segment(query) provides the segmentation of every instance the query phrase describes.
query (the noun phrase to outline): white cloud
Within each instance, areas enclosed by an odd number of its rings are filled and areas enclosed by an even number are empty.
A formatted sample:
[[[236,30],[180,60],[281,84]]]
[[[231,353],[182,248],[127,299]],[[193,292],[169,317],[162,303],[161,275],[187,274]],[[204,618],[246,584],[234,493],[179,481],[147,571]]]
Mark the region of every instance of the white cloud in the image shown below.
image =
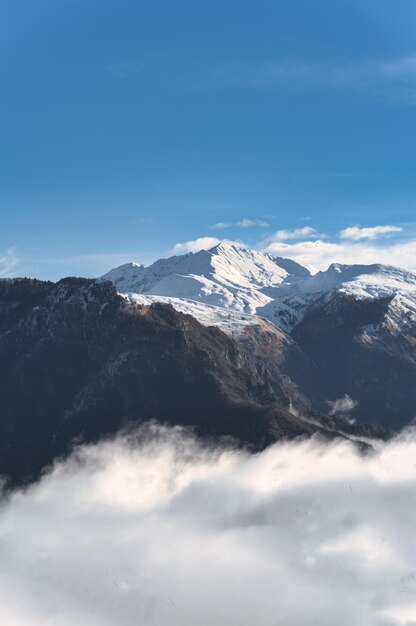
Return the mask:
[[[253,219],[245,218],[234,223],[218,222],[210,228],[217,229],[223,229],[228,228],[234,226],[241,228],[246,228],[259,227],[266,228],[270,226],[268,222],[260,219]]]
[[[321,239],[307,240],[300,240],[292,242],[279,240],[279,236],[286,237],[295,233],[302,233],[306,235],[310,230],[315,231],[307,227],[290,231],[278,231],[273,236],[266,238],[258,248],[273,255],[292,259],[308,267],[312,270],[326,270],[331,263],[352,264],[382,264],[398,266],[416,272],[416,240],[410,240],[402,242],[383,242],[345,240],[333,242]],[[214,237],[201,237],[194,240],[176,244],[172,250],[174,254],[182,254],[188,252],[194,252],[204,249],[209,249],[222,242],[227,242],[244,248],[244,242]]]
[[[379,72],[385,77],[402,78],[406,78],[410,80],[416,80],[416,54],[412,54],[410,55],[396,58],[391,60],[378,63],[377,67]]]
[[[172,251],[176,254],[181,254],[189,252],[196,252],[203,249],[209,249],[219,244],[221,240],[215,237],[201,237],[196,239],[185,242],[175,244]]]
[[[318,240],[316,241],[305,241],[292,243],[272,242],[266,247],[267,251],[277,256],[287,257],[306,265],[310,265],[321,270],[327,269],[330,264],[336,262],[346,264],[372,264],[379,263],[401,267],[416,272],[416,240],[386,245],[367,243],[361,243],[345,242],[337,243],[326,241]]]
[[[9,626],[107,626],[214,625],[301,626],[314,623],[324,626],[410,626],[415,624],[416,554],[413,549],[416,518],[416,439],[412,435],[379,445],[376,453],[363,455],[344,441],[326,445],[313,441],[277,444],[259,454],[207,448],[176,430],[153,429],[153,435],[143,443],[123,438],[82,449],[71,460],[60,464],[39,483],[4,500],[0,513],[0,623]]]
[[[315,238],[322,237],[314,228],[307,226],[292,230],[278,230],[270,237],[270,241],[283,241],[296,239],[300,239]]]
[[[354,400],[346,393],[342,398],[338,398],[333,401],[328,400],[327,403],[330,409],[329,412],[330,415],[344,415],[350,413],[354,408],[358,406],[358,402]]]
[[[245,218],[235,223],[237,224],[235,225],[241,228],[258,227],[269,227],[269,223],[266,222],[262,220],[256,219],[251,219]]]
[[[0,257],[0,276],[5,277],[10,276],[13,271],[19,263],[19,259],[17,256],[15,248],[11,247],[2,255]]]
[[[233,224],[222,222],[218,222],[211,227],[214,229],[223,229],[228,228]]]
[[[177,243],[172,250],[174,254],[183,254],[189,252],[196,252],[202,250],[202,249],[207,250],[223,242],[232,244],[236,246],[242,247],[244,245],[239,241],[234,241],[226,239],[221,239],[214,237],[201,237],[196,239],[181,243]]]
[[[342,239],[357,241],[365,239],[373,240],[394,233],[402,232],[403,228],[398,226],[388,225],[383,225],[371,227],[360,227],[358,225],[346,228],[340,231],[338,235]]]

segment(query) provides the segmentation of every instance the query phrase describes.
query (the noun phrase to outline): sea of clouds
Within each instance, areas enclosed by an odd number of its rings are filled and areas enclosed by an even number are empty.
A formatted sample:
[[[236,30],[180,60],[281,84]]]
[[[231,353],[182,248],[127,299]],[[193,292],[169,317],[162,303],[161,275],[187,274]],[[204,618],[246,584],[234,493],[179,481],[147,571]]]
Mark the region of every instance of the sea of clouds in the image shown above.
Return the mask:
[[[11,626],[357,626],[416,625],[416,434],[410,431],[387,443],[376,442],[375,450],[363,452],[346,441],[325,443],[314,440],[279,443],[257,454],[225,447],[210,447],[182,430],[151,426],[137,436],[125,436],[93,446],[80,447],[67,461],[59,463],[36,484],[3,498],[0,510],[0,624]]]

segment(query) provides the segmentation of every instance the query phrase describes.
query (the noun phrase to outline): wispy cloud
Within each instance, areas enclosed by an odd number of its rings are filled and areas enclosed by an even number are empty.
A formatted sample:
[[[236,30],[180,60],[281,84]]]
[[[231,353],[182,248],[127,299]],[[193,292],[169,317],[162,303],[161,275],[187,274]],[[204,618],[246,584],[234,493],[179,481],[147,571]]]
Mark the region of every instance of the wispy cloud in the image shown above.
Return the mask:
[[[334,60],[330,62],[322,60],[312,62],[301,59],[270,59],[259,62],[236,62],[224,63],[210,72],[203,84],[207,88],[239,88],[262,89],[282,88],[303,89],[312,87],[362,91],[372,95],[388,97],[409,104],[416,104],[416,54],[411,54],[406,56],[388,59],[357,59],[349,62]]]
[[[320,66],[300,61],[270,60],[266,60],[258,63],[248,62],[238,62],[224,63],[211,70],[210,74],[206,78],[205,87],[231,88],[237,88],[242,87],[259,89],[272,87],[280,85],[308,82],[321,71]]]
[[[17,267],[19,263],[19,259],[16,253],[16,249],[13,247],[9,247],[3,255],[0,256],[0,277],[6,277],[10,276],[13,272],[13,270]]]
[[[229,228],[233,226],[245,229],[255,227],[266,228],[271,225],[263,219],[256,219],[244,218],[234,223],[218,222],[211,227],[213,229],[224,229]]]
[[[166,82],[179,88],[206,89],[289,89],[293,90],[318,89],[335,89],[361,92],[376,98],[387,98],[403,104],[416,104],[416,52],[405,56],[382,59],[357,58],[347,61],[343,59],[334,59],[330,61],[323,59],[312,61],[301,58],[271,58],[258,61],[245,60],[219,63],[216,67],[170,66],[168,72],[163,60],[150,61],[135,59],[112,63],[106,67],[109,75],[121,79],[139,79],[148,74],[157,75],[159,80]]]
[[[289,258],[316,270],[325,270],[331,263],[352,264],[373,264],[378,263],[402,267],[411,271],[416,271],[416,238],[385,240],[389,234],[401,233],[402,228],[394,226],[384,226],[370,227],[370,232],[359,227],[349,227],[339,233],[347,232],[342,239],[331,238],[309,226],[286,230],[280,230],[250,246],[277,256]],[[240,247],[246,247],[241,240],[233,241],[229,239],[207,236],[176,244],[173,249],[173,254],[181,254],[190,251],[194,252],[203,249],[208,249],[222,242],[231,243]]]
[[[174,254],[181,254],[189,252],[197,252],[201,250],[208,250],[221,243],[228,243],[234,245],[238,247],[242,247],[245,245],[240,241],[238,241],[221,238],[213,237],[201,237],[196,239],[187,241],[186,242],[178,243],[171,249]]]
[[[241,228],[260,227],[265,228],[269,227],[269,223],[263,220],[257,219],[253,219],[245,218],[235,223],[237,224],[235,225]]]
[[[172,250],[174,254],[181,254],[189,252],[196,252],[203,249],[209,249],[219,244],[222,240],[215,237],[201,237],[194,240],[188,240],[190,241],[175,244]]]
[[[329,406],[329,415],[348,415],[352,410],[358,406],[358,402],[354,400],[346,393],[343,397],[332,400],[334,401],[329,400],[325,403]]]
[[[323,235],[317,232],[314,228],[307,226],[291,230],[279,230],[269,237],[269,241],[277,241],[296,240],[300,240],[309,238],[313,239],[322,238]]]
[[[313,241],[309,240],[290,243],[274,241],[265,246],[265,250],[274,255],[286,257],[321,270],[327,269],[330,264],[335,262],[345,264],[371,264],[380,263],[388,265],[395,265],[416,272],[416,240],[396,243],[382,244],[369,241],[347,241],[337,242],[318,240]]]
[[[361,227],[357,225],[343,229],[339,233],[339,238],[356,241],[367,239],[374,240],[394,233],[398,233],[403,231],[402,227],[391,225],[382,225],[371,227]]]
[[[213,229],[225,229],[231,227],[232,225],[231,223],[219,222],[218,222],[211,227]]]

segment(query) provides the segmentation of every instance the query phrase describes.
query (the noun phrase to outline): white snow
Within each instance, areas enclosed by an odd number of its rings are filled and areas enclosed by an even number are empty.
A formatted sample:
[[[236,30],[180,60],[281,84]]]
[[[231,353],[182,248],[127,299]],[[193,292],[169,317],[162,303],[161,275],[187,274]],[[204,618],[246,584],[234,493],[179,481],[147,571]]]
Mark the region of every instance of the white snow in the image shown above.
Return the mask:
[[[230,335],[237,335],[241,333],[245,327],[259,323],[259,316],[248,314],[242,314],[236,311],[223,307],[219,307],[188,299],[132,293],[128,294],[121,294],[125,298],[142,305],[149,305],[155,302],[161,302],[166,304],[170,304],[177,310],[183,313],[191,315],[196,318],[199,322],[205,326],[215,326],[219,327]]]
[[[131,299],[142,302],[151,302],[156,301],[169,302],[179,310],[192,314],[202,323],[221,326],[229,332],[250,323],[256,323],[255,314],[258,308],[272,302],[276,288],[284,282],[288,284],[310,274],[303,266],[286,259],[275,259],[267,254],[222,243],[208,250],[159,260],[148,267],[132,263],[115,268],[101,278],[112,281],[120,293]]]
[[[302,319],[308,307],[321,298],[328,298],[337,291],[359,298],[394,297],[389,309],[388,321],[392,327],[413,326],[416,322],[416,274],[395,267],[383,265],[350,265],[332,264],[327,270],[311,275],[308,269],[289,259],[277,258],[265,253],[222,243],[208,250],[159,260],[147,267],[134,263],[123,265],[108,272],[101,278],[112,281],[123,296],[142,304],[148,304],[156,301],[169,303],[178,310],[192,315],[205,325],[217,325],[230,334],[239,333],[246,325],[258,323],[260,316],[269,320],[279,327],[289,331]]]
[[[416,321],[416,275],[411,272],[391,266],[378,264],[372,265],[350,265],[332,264],[328,269],[290,285],[282,285],[274,300],[257,312],[285,330],[291,330],[295,324],[301,320],[309,306],[321,298],[328,298],[335,292],[341,292],[359,299],[393,297],[394,299],[389,308],[389,316],[402,324],[402,318],[408,319],[409,314]]]

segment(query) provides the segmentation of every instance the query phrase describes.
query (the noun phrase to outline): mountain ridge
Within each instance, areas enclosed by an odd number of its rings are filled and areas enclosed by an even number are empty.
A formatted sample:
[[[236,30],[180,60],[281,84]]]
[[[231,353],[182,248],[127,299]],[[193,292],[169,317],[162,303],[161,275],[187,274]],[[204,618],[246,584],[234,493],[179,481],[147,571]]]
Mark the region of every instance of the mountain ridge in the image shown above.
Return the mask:
[[[288,335],[266,322],[261,328],[253,326],[244,334],[244,341],[236,341],[216,328],[203,326],[194,318],[164,304],[138,305],[119,296],[111,282],[67,277],[55,284],[27,279],[0,282],[0,473],[21,484],[36,478],[45,466],[71,449],[73,442],[91,442],[149,420],[194,427],[203,436],[229,436],[259,449],[278,438],[320,433],[331,436],[352,430],[346,420],[317,411],[294,379],[313,376],[313,367]]]
[[[357,298],[402,297],[403,317],[413,316],[416,324],[416,273],[384,264],[352,265],[333,263],[325,270],[312,275],[309,270],[293,260],[279,257],[226,243],[221,243],[211,249],[160,260],[147,267],[135,264],[127,264],[109,271],[100,279],[113,281],[119,292],[127,297],[142,303],[158,301],[168,302],[184,311],[192,312],[193,303],[198,302],[196,316],[203,323],[212,323],[221,327],[227,332],[228,328],[223,322],[226,316],[218,310],[223,309],[235,316],[234,332],[239,329],[238,318],[247,315],[264,317],[289,333],[300,322],[310,307],[334,292],[348,293]],[[392,317],[397,321],[400,316],[395,309],[397,302],[392,307]],[[204,307],[218,307],[207,311]],[[241,328],[247,324],[240,324]]]
[[[204,325],[215,325],[240,341],[247,329],[257,327],[265,320],[289,334],[320,375],[305,377],[303,392],[318,410],[327,411],[329,404],[345,396],[351,397],[349,416],[354,420],[381,423],[386,429],[397,430],[411,422],[416,415],[416,400],[412,383],[416,378],[416,275],[412,272],[389,265],[377,264],[366,265],[333,263],[325,270],[313,274],[279,277],[279,281],[262,287],[261,295],[269,299],[265,306],[258,302],[252,314],[242,313],[231,304],[213,307],[201,295],[199,301],[182,298],[175,290],[175,280],[171,281],[170,297],[132,293],[123,294],[127,299],[144,304],[162,300],[182,311],[193,315]],[[214,254],[227,255],[232,248],[226,243],[213,249]],[[250,258],[250,251],[240,249],[240,255]],[[257,262],[263,262],[266,256],[255,256]],[[188,255],[188,265],[194,259],[194,255]]]
[[[229,244],[222,243],[207,250],[161,259],[146,267],[135,264],[125,264],[106,273],[101,279],[113,281],[120,293],[139,293],[143,295],[167,297],[179,297],[215,306],[222,306],[241,313],[254,314],[257,308],[271,301],[270,290],[283,282],[294,281],[309,275],[309,271],[301,265],[289,260],[282,260],[284,267],[278,264],[278,259],[268,254]]]
[[[193,427],[203,436],[231,436],[258,449],[276,439],[317,434],[361,438],[379,432],[396,432],[413,421],[416,414],[416,333],[415,274],[390,266],[352,266],[333,264],[326,271],[311,275],[290,262],[252,251],[221,245],[210,251],[163,260],[148,268],[131,263],[100,279],[66,278],[54,283],[22,278],[0,280],[0,474],[8,474],[16,483],[33,479],[52,460],[70,449],[73,441],[93,441],[150,419]],[[173,296],[121,291],[127,269],[142,285],[171,287]],[[175,290],[178,282],[198,289],[199,301],[181,297]],[[211,294],[224,299],[221,306],[208,302]]]

